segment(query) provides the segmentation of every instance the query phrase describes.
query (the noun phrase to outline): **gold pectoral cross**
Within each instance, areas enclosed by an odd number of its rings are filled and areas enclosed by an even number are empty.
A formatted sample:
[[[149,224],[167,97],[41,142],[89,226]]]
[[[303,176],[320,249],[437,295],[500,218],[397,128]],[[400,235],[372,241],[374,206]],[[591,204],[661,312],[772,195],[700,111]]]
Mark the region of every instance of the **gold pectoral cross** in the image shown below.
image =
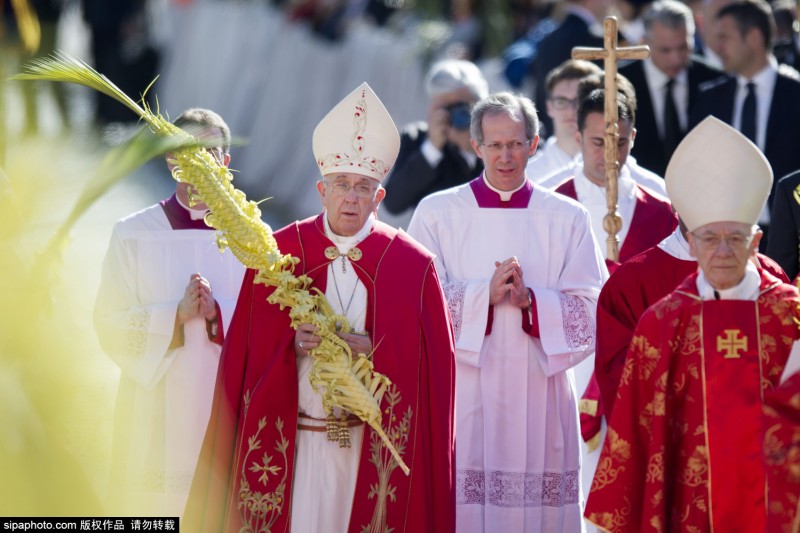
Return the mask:
[[[334,246],[328,246],[324,252],[326,258],[332,261],[339,257],[342,257],[342,272],[346,273],[345,259],[345,255],[351,260],[355,262],[359,261],[362,257],[362,251],[357,247],[352,248],[345,254],[339,252],[338,248]]]
[[[737,338],[742,332],[738,329],[724,329],[725,338],[722,334],[717,337],[717,350],[721,352],[725,351],[724,358],[727,359],[737,359],[741,357],[738,352],[741,350],[747,350],[747,336],[742,336],[742,338]]]

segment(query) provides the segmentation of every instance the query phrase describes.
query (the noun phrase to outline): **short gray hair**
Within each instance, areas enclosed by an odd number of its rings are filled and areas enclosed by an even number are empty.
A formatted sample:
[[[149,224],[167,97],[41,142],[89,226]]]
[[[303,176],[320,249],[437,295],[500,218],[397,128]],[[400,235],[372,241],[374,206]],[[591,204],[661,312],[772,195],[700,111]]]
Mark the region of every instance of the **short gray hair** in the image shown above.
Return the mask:
[[[429,96],[434,96],[467,88],[476,100],[482,99],[488,95],[488,84],[479,68],[472,61],[449,59],[437,62],[430,69],[425,79],[425,87]]]
[[[645,30],[645,34],[649,36],[653,24],[658,23],[668,28],[673,29],[686,28],[687,39],[693,40],[695,32],[695,25],[693,15],[690,8],[682,2],[677,0],[660,0],[651,5],[643,17],[643,22]]]
[[[485,114],[494,115],[505,114],[517,121],[521,115],[525,122],[526,139],[533,139],[539,132],[539,123],[535,106],[529,98],[508,92],[499,92],[491,95],[478,102],[473,109],[470,128],[471,137],[478,145],[483,143],[482,119]]]

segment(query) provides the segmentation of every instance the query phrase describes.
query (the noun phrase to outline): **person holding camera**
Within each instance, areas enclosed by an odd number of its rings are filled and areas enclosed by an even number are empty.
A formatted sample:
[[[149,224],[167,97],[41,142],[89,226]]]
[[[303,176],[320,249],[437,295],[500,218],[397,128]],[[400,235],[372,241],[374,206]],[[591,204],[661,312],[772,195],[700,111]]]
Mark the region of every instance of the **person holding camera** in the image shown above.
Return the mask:
[[[388,177],[385,186],[387,194],[383,203],[391,214],[400,214],[414,209],[421,199],[432,193],[465,183],[480,174],[484,167],[470,145],[469,127],[472,105],[488,95],[488,84],[478,67],[468,60],[444,60],[433,64],[425,79],[429,102],[427,121],[409,124],[403,129],[399,154],[394,168]]]

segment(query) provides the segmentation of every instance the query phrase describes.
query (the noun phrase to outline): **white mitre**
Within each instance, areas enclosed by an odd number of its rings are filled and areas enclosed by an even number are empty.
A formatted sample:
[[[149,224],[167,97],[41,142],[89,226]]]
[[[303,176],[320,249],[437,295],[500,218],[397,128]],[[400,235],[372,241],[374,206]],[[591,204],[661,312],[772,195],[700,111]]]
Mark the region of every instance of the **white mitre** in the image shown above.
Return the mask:
[[[756,224],[769,195],[773,179],[773,172],[766,158],[756,145],[735,129],[714,117],[709,116],[688,133],[676,149],[669,162],[665,176],[667,193],[675,209],[690,231],[713,222],[741,222],[749,225]]]
[[[393,166],[397,157],[400,145],[400,137],[394,122],[381,101],[367,83],[363,83],[335,106],[322,120],[317,126],[313,135],[313,150],[316,161],[322,175],[334,173],[354,173],[368,176],[381,183]]]

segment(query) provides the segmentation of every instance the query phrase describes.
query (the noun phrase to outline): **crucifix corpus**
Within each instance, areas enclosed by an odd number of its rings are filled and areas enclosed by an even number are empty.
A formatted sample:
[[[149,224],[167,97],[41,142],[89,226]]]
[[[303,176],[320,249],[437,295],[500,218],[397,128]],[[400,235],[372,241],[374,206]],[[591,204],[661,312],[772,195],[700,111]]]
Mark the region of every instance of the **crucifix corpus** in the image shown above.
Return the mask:
[[[572,58],[583,60],[604,60],[604,103],[605,135],[604,139],[605,155],[606,195],[608,213],[604,216],[603,225],[608,234],[607,243],[607,258],[614,261],[619,261],[619,243],[617,235],[622,228],[622,220],[617,210],[618,198],[618,176],[619,170],[617,162],[619,137],[618,114],[616,99],[617,89],[617,61],[631,59],[643,60],[649,57],[649,46],[618,47],[617,18],[609,15],[604,21],[604,48],[593,48],[577,47],[572,49]]]

